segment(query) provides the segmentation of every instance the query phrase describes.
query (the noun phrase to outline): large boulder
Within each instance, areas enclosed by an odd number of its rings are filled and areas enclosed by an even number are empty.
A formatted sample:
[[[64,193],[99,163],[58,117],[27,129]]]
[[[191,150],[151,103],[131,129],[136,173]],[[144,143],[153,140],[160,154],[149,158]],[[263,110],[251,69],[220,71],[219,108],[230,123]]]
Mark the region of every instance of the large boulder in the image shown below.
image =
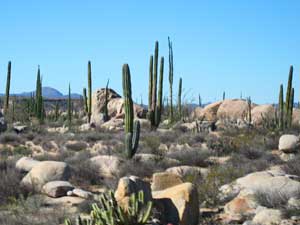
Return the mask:
[[[252,121],[254,125],[258,126],[263,125],[264,122],[267,121],[273,120],[275,117],[275,108],[271,105],[265,104],[267,105],[259,105],[254,107],[251,111]]]
[[[152,181],[152,185],[151,187],[152,191],[158,191],[166,189],[183,183],[181,177],[173,173],[163,172],[159,172],[161,173],[154,173],[153,176]]]
[[[195,118],[199,119],[203,119],[209,121],[216,121],[217,119],[217,113],[219,108],[222,103],[222,101],[217,101],[219,102],[212,103],[206,106],[205,106],[203,110],[197,109],[194,112],[196,113],[193,115],[198,116]]]
[[[69,182],[65,181],[50,181],[43,186],[42,190],[47,196],[55,198],[66,196],[67,196],[67,192],[73,190],[74,188]]]
[[[300,123],[300,109],[296,108],[293,109],[292,124],[294,125],[298,125],[299,127]]]
[[[64,162],[50,161],[43,161],[34,166],[26,176],[22,179],[21,184],[30,189],[41,190],[42,186],[51,181],[66,181],[70,178],[71,174],[69,166],[65,163]]]
[[[286,153],[290,153],[299,151],[300,143],[300,138],[298,136],[294,135],[282,135],[279,140],[279,147],[278,145],[279,150],[280,150]]]
[[[124,161],[120,158],[116,156],[106,155],[98,155],[100,156],[91,157],[93,158],[89,159],[90,162],[92,167],[101,174],[101,176],[108,178],[112,178],[117,176],[119,174],[120,166],[123,162]]]
[[[244,119],[247,115],[248,109],[248,105],[247,101],[238,99],[226,99],[228,100],[224,100],[218,109],[217,114],[218,119],[227,119],[235,121],[239,119]]]
[[[159,204],[163,205],[164,211],[163,213],[165,217],[167,223],[185,225],[197,225],[199,218],[199,210],[198,193],[196,188],[193,184],[189,183],[184,183],[161,191],[153,192],[152,194],[155,201]]]
[[[35,166],[41,162],[36,160],[35,160],[29,157],[23,157],[19,159],[16,163],[16,167],[19,171],[24,172],[28,172]]]
[[[106,88],[101,88],[94,92],[92,96],[92,111],[91,122],[96,124],[99,125],[103,123],[103,113],[105,105]],[[124,118],[125,113],[124,106],[124,102],[123,98],[113,90],[112,89],[108,89],[108,102],[107,106],[108,110],[108,116],[111,118],[115,117],[118,118]],[[146,113],[145,109],[142,107],[136,104],[134,104],[134,112],[135,116],[141,118],[145,117]]]
[[[197,180],[200,178],[204,178],[206,177],[208,173],[208,169],[207,168],[203,168],[192,166],[179,166],[175,167],[172,167],[167,169],[166,172],[178,175],[180,177],[184,180],[187,181],[192,181]]]
[[[142,179],[135,176],[132,176],[128,177],[124,177],[120,179],[115,193],[115,197],[118,202],[123,208],[127,208],[129,203],[129,199],[132,194],[138,194],[138,192],[143,191],[144,195],[144,198],[145,202],[152,201],[152,197],[150,183],[147,182],[142,180]]]

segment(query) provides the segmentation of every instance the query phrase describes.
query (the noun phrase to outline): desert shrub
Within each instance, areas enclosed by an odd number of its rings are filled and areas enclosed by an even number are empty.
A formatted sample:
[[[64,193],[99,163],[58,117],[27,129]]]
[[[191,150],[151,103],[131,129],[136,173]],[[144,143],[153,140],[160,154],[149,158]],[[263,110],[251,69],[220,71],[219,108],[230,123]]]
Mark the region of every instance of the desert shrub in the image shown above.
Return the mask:
[[[16,155],[22,155],[27,156],[33,153],[32,152],[29,148],[28,148],[25,146],[16,146],[13,150],[13,154]]]
[[[168,152],[168,157],[179,160],[183,165],[196,166],[200,167],[204,167],[208,166],[207,160],[210,155],[211,157],[211,153],[209,151],[200,149],[192,149],[194,150],[181,151],[177,151],[169,153]]]
[[[83,150],[87,148],[87,144],[84,142],[76,142],[72,143],[67,143],[66,146],[67,149],[73,151],[79,151]]]
[[[294,159],[290,160],[283,166],[283,170],[288,174],[300,176],[300,156],[296,156]]]
[[[17,134],[13,133],[3,133],[0,138],[0,143],[4,144],[17,145],[21,144],[22,140]]]
[[[224,136],[218,137],[214,135],[208,135],[206,138],[206,142],[209,149],[210,149],[217,155],[225,155],[230,153],[236,151],[237,147],[233,141],[233,139],[232,137]]]
[[[20,196],[25,194],[25,192],[20,186],[20,181],[22,177],[21,173],[15,169],[15,164],[13,161],[5,160],[1,160],[0,163],[0,175],[1,179],[0,184],[0,206],[3,206],[11,202],[12,199],[18,199]]]
[[[144,134],[141,138],[141,146],[143,146],[143,151],[141,152],[147,153],[151,153],[153,154],[158,153],[158,150],[161,142],[159,137],[153,134],[151,134],[144,136]]]
[[[255,193],[255,197],[258,202],[260,205],[268,208],[283,209],[285,208],[287,203],[289,199],[284,193],[277,191],[270,192],[268,191],[258,191]],[[300,189],[299,191],[299,198],[300,196]]]

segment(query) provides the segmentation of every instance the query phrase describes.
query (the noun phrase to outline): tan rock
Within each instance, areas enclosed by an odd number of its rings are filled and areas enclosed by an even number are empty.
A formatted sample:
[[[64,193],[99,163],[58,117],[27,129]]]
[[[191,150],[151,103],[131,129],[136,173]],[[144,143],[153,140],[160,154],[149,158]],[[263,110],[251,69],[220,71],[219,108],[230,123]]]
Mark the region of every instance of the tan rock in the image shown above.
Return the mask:
[[[154,173],[153,176],[152,181],[152,185],[151,187],[152,191],[158,191],[166,189],[183,183],[183,182],[180,176],[173,173],[163,172],[159,173]]]
[[[283,219],[283,215],[281,211],[276,209],[264,209],[262,210],[256,214],[254,218],[253,217],[253,221],[255,224],[266,225],[280,225],[280,224]]]
[[[218,109],[217,114],[218,119],[228,119],[232,120],[243,119],[247,116],[248,108],[248,104],[245,100],[235,99],[226,99],[228,100],[224,100]]]
[[[35,166],[39,163],[41,162],[36,160],[35,160],[29,157],[23,157],[19,159],[16,163],[16,168],[21,171],[26,172],[28,172]]]
[[[55,198],[66,196],[67,196],[67,192],[73,190],[74,188],[69,182],[65,181],[50,181],[43,186],[42,190],[43,194],[44,192],[47,196]]]
[[[42,161],[32,168],[28,174],[22,179],[21,184],[30,189],[33,188],[39,190],[41,190],[42,186],[47,183],[51,181],[65,181],[69,179],[71,174],[69,166],[65,163],[64,162],[48,161]]]
[[[108,155],[100,155],[98,156],[92,157],[92,158],[88,160],[92,163],[91,164],[99,173],[100,174],[105,177],[114,177],[118,175],[119,173],[120,166],[123,162],[124,161],[120,158],[116,156]]]
[[[253,108],[251,112],[252,120],[253,124],[257,126],[263,125],[264,121],[270,121],[274,119],[275,117],[275,108],[271,105],[258,105]]]
[[[189,183],[185,183],[163,190],[164,191],[153,192],[153,198],[161,204],[163,204],[165,209],[164,214],[168,223],[184,225],[197,225],[199,218],[199,208],[198,195],[197,190],[193,184]]]

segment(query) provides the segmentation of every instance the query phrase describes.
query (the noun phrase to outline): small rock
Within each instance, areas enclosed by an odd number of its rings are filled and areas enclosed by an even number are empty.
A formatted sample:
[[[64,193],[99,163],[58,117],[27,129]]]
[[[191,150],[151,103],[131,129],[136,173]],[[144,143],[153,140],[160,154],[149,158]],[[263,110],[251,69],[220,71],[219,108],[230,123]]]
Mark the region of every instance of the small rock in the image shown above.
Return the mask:
[[[91,192],[85,191],[81,189],[76,188],[72,190],[72,195],[85,199],[89,199],[93,197],[93,194]]]
[[[43,186],[42,190],[47,196],[55,198],[66,196],[68,191],[73,190],[74,188],[69,182],[63,181],[52,181],[47,183]]]
[[[294,135],[282,135],[279,140],[279,150],[284,151],[282,152],[289,153],[296,152],[298,150],[299,144],[299,137]]]
[[[96,170],[98,170],[101,175],[105,177],[111,178],[117,176],[119,173],[120,166],[124,161],[124,160],[116,156],[104,155],[98,155],[100,156],[96,156],[88,160],[90,161],[92,166],[94,166]]]
[[[281,211],[280,210],[272,209],[265,209],[263,210],[262,210],[254,216],[253,221],[254,223],[262,225],[280,225],[281,222],[283,218],[283,215]]]

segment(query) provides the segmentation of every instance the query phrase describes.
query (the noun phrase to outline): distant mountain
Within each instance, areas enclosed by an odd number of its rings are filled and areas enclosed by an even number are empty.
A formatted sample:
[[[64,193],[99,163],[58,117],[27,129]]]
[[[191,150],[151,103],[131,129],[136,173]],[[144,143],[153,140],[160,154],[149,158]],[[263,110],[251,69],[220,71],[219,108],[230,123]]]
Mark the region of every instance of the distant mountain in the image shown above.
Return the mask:
[[[43,97],[47,99],[64,99],[68,98],[68,95],[64,95],[60,92],[54,88],[50,87],[43,87],[42,90]],[[12,94],[16,96],[26,97],[30,97],[32,94],[35,95],[35,91],[31,91],[33,92],[25,92],[18,94]],[[81,95],[76,93],[71,93],[71,98],[73,99],[77,99],[81,98]]]

